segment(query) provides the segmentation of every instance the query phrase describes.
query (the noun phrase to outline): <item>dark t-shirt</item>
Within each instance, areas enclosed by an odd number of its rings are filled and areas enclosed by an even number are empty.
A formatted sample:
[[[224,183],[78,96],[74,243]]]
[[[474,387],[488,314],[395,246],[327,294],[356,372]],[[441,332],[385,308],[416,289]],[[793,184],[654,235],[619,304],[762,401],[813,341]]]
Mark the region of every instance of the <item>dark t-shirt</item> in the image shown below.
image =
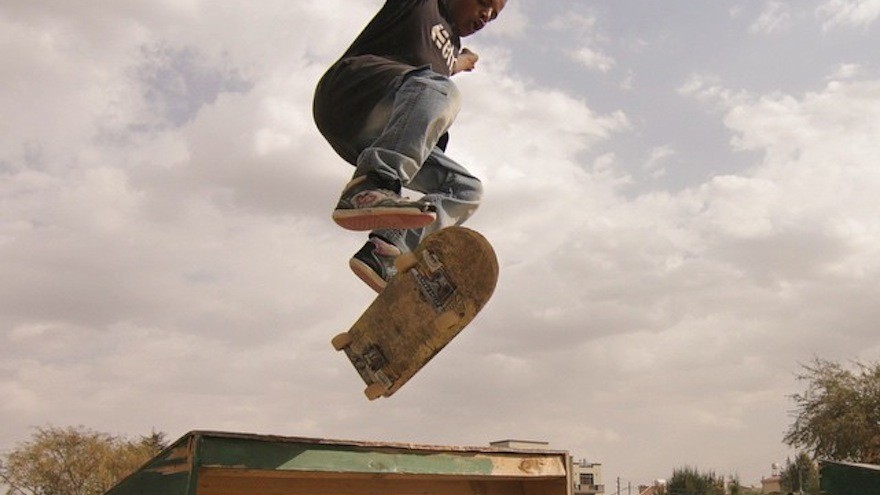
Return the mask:
[[[448,18],[445,0],[388,0],[338,61],[326,73],[318,84],[314,102],[314,116],[319,129],[343,157],[350,161],[357,158],[337,148],[336,143],[355,137],[371,111],[392,89],[399,76],[420,67],[429,67],[435,72],[449,77],[460,49],[460,38],[454,34]]]

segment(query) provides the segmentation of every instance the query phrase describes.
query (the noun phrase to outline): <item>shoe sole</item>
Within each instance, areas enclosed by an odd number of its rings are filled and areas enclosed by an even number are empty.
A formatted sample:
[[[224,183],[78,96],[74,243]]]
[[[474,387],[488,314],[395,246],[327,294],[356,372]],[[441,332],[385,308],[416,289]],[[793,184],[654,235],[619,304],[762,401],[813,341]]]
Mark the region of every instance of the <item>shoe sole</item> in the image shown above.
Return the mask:
[[[355,258],[349,260],[349,265],[354,274],[376,292],[381,293],[387,285],[387,282],[380,277],[365,263]]]
[[[332,215],[333,220],[342,228],[355,231],[370,231],[384,229],[414,229],[424,227],[436,221],[436,213],[423,211],[417,208],[365,208],[363,209],[351,209],[335,210]]]

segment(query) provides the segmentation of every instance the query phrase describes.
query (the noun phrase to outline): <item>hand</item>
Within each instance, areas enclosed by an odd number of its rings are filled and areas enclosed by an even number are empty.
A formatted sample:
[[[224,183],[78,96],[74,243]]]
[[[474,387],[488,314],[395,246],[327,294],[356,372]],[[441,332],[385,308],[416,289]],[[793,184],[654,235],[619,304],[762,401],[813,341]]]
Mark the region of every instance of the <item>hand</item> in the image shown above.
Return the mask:
[[[460,52],[456,60],[453,71],[453,74],[463,71],[471,71],[474,69],[479,57],[478,55],[467,48],[463,48]]]

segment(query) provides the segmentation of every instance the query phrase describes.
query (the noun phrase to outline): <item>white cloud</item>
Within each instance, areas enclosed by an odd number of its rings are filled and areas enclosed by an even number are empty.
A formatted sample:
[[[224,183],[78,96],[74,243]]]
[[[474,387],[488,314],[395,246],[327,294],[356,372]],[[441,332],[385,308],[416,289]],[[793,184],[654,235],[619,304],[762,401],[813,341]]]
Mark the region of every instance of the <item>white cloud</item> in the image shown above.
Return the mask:
[[[792,24],[792,20],[788,5],[780,1],[773,0],[766,3],[763,10],[758,18],[749,26],[749,31],[753,33],[759,33],[770,34],[788,30]]]
[[[705,102],[713,103],[720,102],[726,103],[740,98],[730,90],[722,86],[720,78],[716,76],[708,74],[693,74],[688,77],[687,81],[678,88],[679,93],[686,96],[691,96]]]
[[[4,279],[16,282],[1,285],[4,362],[0,383],[22,400],[4,404],[4,442],[30,424],[51,420],[51,410],[69,411],[73,422],[95,424],[102,410],[118,410],[134,403],[162,403],[170,381],[185,375],[182,360],[193,362],[193,381],[183,389],[197,395],[195,383],[210,383],[218,362],[237,363],[245,347],[260,349],[286,317],[295,328],[323,311],[319,288],[337,273],[344,277],[345,248],[327,247],[326,211],[348,171],[316,136],[307,103],[320,69],[304,55],[332,59],[343,42],[344,21],[327,30],[335,2],[285,2],[284,8],[227,7],[177,3],[107,3],[97,16],[85,9],[40,9],[31,2],[12,2],[3,6],[4,57],[12,71],[4,71],[0,105],[6,118],[0,142],[0,256]],[[142,368],[144,388],[119,373]],[[356,284],[339,296],[366,301]],[[298,344],[290,342],[288,354],[277,350],[278,360],[291,360]],[[347,22],[360,23],[357,14],[370,15],[366,8],[353,10]],[[140,418],[147,422],[161,414],[145,410]],[[247,19],[248,31],[231,36]],[[303,327],[297,334],[307,343],[309,331]],[[212,22],[193,23],[195,13]],[[290,256],[303,246],[308,256]],[[50,352],[62,341],[68,349]]]
[[[798,97],[782,94],[756,96],[719,89],[694,93],[704,96],[714,95],[716,104],[725,110],[725,123],[736,134],[732,144],[739,149],[761,151],[765,159],[746,177],[716,178],[712,184],[730,192],[722,197],[716,188],[708,212],[734,237],[752,239],[746,244],[738,243],[730,248],[745,256],[752,248],[768,249],[775,244],[780,250],[759,263],[756,257],[741,260],[761,270],[764,275],[782,284],[829,283],[844,274],[863,280],[877,274],[878,264],[875,260],[880,244],[866,241],[864,236],[880,234],[880,226],[870,208],[880,176],[872,165],[880,158],[880,149],[873,138],[880,124],[880,108],[877,104],[880,82],[864,81],[832,82],[822,90]],[[735,208],[718,210],[723,197],[733,198]]]
[[[613,57],[604,52],[600,47],[608,42],[607,38],[598,31],[596,16],[570,13],[568,15],[555,17],[549,24],[549,28],[555,30],[569,32],[573,37],[577,46],[569,51],[570,57],[575,61],[592,70],[596,70],[604,73],[612,69],[616,63]]]
[[[560,215],[552,202],[524,201],[544,214],[545,224],[531,223],[518,215],[500,223],[522,226],[525,241],[514,244],[493,232],[493,239],[512,250],[503,260],[504,282],[494,302],[506,310],[491,310],[491,321],[501,321],[505,332],[490,346],[498,352],[537,362],[553,362],[562,376],[577,376],[581,366],[589,370],[591,394],[620,407],[630,396],[649,404],[671,401],[683,390],[702,390],[713,397],[710,403],[693,403],[695,414],[678,422],[663,420],[667,428],[692,432],[695,424],[717,438],[730,430],[733,437],[755,426],[754,412],[772,406],[783,412],[786,387],[791,387],[790,362],[780,369],[780,348],[792,356],[826,355],[847,356],[875,347],[869,329],[873,320],[880,242],[873,197],[880,175],[874,170],[880,151],[872,139],[880,121],[876,80],[829,85],[816,93],[755,95],[707,84],[692,92],[722,114],[738,148],[762,153],[764,159],[740,173],[715,177],[700,186],[675,193],[652,193],[624,201],[611,179],[589,187],[589,179],[555,185],[561,201],[573,209]],[[518,341],[512,331],[526,327],[541,335],[540,345],[523,333]],[[590,399],[593,411],[606,411],[603,403]],[[840,327],[848,328],[845,342],[834,335]],[[763,380],[761,369],[777,378]],[[668,156],[669,150],[658,149],[656,156]],[[534,160],[540,166],[557,160]],[[634,440],[621,434],[624,444]],[[774,416],[784,423],[784,412]]]
[[[613,67],[615,63],[612,57],[593,48],[586,46],[573,51],[572,58],[589,68],[595,70],[602,72],[607,72]]]
[[[856,78],[863,71],[863,67],[859,64],[841,63],[837,68],[829,77],[828,80],[852,79]]]
[[[540,227],[550,214],[565,217],[565,198],[584,205],[607,197],[609,185],[579,163],[579,158],[595,146],[629,127],[628,118],[620,112],[603,115],[596,114],[586,104],[562,92],[533,88],[508,76],[505,66],[488,62],[480,72],[460,78],[459,83],[467,95],[466,106],[454,129],[450,151],[454,155],[462,153],[461,161],[485,179],[489,204],[496,204],[494,212],[481,211],[474,219],[475,223],[488,214],[487,226],[513,222],[519,227],[511,231],[498,230],[496,234],[516,238],[525,243],[531,242],[521,234]],[[480,98],[477,94],[503,93],[504,98]],[[490,52],[488,60],[502,61],[507,58]],[[543,201],[548,197],[554,197],[557,201]],[[535,203],[543,204],[539,210],[534,208]]]
[[[674,148],[668,145],[653,148],[646,162],[643,166],[643,169],[651,175],[651,177],[658,178],[666,175],[668,171],[664,164],[668,158],[674,156],[676,152]]]
[[[846,26],[865,27],[874,23],[880,16],[880,1],[876,0],[827,0],[817,8],[817,15],[824,20],[824,24],[825,30],[839,26]]]

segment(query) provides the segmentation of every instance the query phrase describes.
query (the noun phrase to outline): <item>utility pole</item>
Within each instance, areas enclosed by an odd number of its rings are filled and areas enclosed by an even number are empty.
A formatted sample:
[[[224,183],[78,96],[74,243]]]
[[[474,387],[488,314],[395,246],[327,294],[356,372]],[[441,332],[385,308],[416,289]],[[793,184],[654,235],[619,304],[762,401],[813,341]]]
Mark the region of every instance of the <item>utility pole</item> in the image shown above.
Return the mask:
[[[798,491],[799,495],[804,493],[803,488],[802,467],[800,463],[800,459],[796,459],[796,464],[798,479]]]
[[[616,484],[617,488],[616,492],[618,495],[621,493],[620,482],[620,477],[618,476],[616,480]]]

